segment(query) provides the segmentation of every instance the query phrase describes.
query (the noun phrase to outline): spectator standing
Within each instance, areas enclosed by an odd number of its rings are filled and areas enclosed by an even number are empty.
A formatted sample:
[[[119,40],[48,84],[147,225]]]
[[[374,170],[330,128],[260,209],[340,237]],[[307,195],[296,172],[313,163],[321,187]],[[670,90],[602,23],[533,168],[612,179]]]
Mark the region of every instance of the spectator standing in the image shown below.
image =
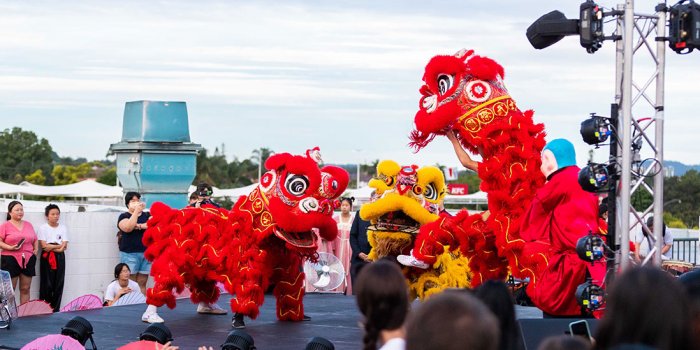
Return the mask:
[[[409,306],[408,295],[408,289],[405,277],[398,265],[388,260],[380,260],[365,268],[359,276],[356,284],[357,302],[360,311],[364,317],[363,325],[364,331],[363,350],[377,350],[377,343],[383,344],[378,350],[405,350],[405,331],[403,325],[408,313]]]
[[[23,205],[18,201],[11,201],[8,206],[7,221],[0,225],[0,229],[1,269],[9,272],[12,282],[13,288],[16,288],[19,280],[20,304],[23,304],[29,301],[31,282],[32,278],[35,274],[36,256],[38,252],[38,242],[36,232],[31,224],[23,219],[24,214]]]
[[[340,214],[335,216],[334,218],[337,223],[338,235],[335,241],[336,248],[335,249],[337,256],[342,263],[345,269],[345,280],[344,285],[340,287],[345,289],[345,295],[352,295],[352,287],[350,271],[350,265],[352,254],[352,249],[350,245],[350,232],[354,219],[354,215],[352,208],[354,197],[343,197],[341,199]]]
[[[637,262],[643,261],[655,246],[656,239],[652,232],[648,232],[643,226],[640,231],[638,231],[635,237],[635,250],[634,255]],[[673,244],[673,236],[667,229],[665,222],[662,226],[662,232],[663,242],[661,252],[661,260],[667,260],[671,259],[671,251]],[[653,216],[647,219],[646,226],[651,230],[653,230],[654,220]]]
[[[448,290],[428,299],[411,315],[406,327],[406,350],[460,350],[464,349],[477,350],[494,350],[498,349],[500,333],[497,319],[481,301],[462,290]]]
[[[191,207],[205,207],[207,206],[217,208],[221,208],[221,206],[217,203],[212,200],[211,197],[213,193],[213,187],[206,183],[200,183],[197,187],[197,189],[195,193],[198,197],[196,201],[190,204]],[[190,197],[191,202],[192,197]]]
[[[65,252],[68,247],[68,231],[65,225],[59,223],[60,217],[60,208],[54,204],[49,204],[45,209],[45,215],[47,222],[40,226],[38,232],[39,245],[41,246],[42,250],[40,261],[40,298],[50,304],[55,312],[59,312],[60,308],[64,285],[65,269]]]
[[[692,342],[691,325],[691,309],[685,292],[678,281],[674,279],[667,273],[657,268],[645,267],[636,267],[629,269],[615,279],[609,291],[605,313],[598,326],[595,342],[594,349],[609,349],[626,345],[641,345],[660,350],[677,350],[694,349],[698,346]]]
[[[478,298],[491,310],[498,320],[499,326],[501,332],[499,350],[524,350],[525,346],[515,316],[514,300],[506,284],[501,281],[493,280],[488,280],[478,287],[475,291],[475,296]]]
[[[151,267],[151,263],[145,259],[144,254],[146,248],[142,242],[143,235],[147,227],[147,222],[150,217],[149,213],[144,211],[145,207],[145,203],[140,200],[141,196],[138,192],[128,192],[125,196],[125,203],[129,211],[121,214],[118,219],[118,228],[121,236],[119,244],[120,256],[121,262],[127,264],[131,273],[130,278],[138,283],[142,294],[146,295],[146,286]]]
[[[358,210],[355,214],[351,227],[349,235],[349,240],[352,252],[350,267],[351,282],[353,285],[357,278],[359,272],[366,264],[370,262],[368,255],[371,249],[371,245],[369,243],[367,235],[367,230],[370,225],[369,221],[362,220]],[[350,287],[354,290],[354,287]]]

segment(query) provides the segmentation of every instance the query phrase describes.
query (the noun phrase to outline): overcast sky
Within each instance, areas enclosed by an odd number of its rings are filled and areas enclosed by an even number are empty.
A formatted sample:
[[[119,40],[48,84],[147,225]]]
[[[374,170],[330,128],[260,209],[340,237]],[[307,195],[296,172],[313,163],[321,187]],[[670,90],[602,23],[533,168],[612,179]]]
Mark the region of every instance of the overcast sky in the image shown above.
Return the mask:
[[[138,100],[187,101],[191,139],[211,150],[224,143],[227,157],[249,158],[252,150],[261,147],[297,153],[319,145],[327,163],[353,163],[392,158],[404,163],[458,165],[448,141],[442,137],[416,155],[406,145],[418,104],[423,68],[432,56],[471,48],[505,66],[507,87],[521,109],[534,109],[536,121],[545,123],[549,138],[566,137],[576,144],[579,164],[585,163],[589,147],[582,142],[578,133],[580,122],[591,112],[608,115],[614,92],[614,43],[608,42],[593,56],[579,46],[577,37],[570,37],[545,50],[533,50],[525,36],[525,30],[538,16],[558,8],[570,18],[578,17],[578,2],[573,1],[298,1],[180,1],[60,1],[0,1],[0,128],[19,126],[47,139],[59,155],[103,160],[111,143],[120,142],[124,102]],[[697,109],[700,53],[682,56],[667,51],[665,159],[700,164],[697,139],[700,134]],[[648,56],[639,55],[635,64],[640,85],[649,78]],[[651,13],[656,1],[636,1],[638,12]],[[640,108],[636,118],[653,116],[650,108]],[[596,160],[605,160],[607,149],[596,150]],[[607,23],[606,32],[611,33],[614,23]],[[604,6],[614,6],[616,2],[599,2]]]

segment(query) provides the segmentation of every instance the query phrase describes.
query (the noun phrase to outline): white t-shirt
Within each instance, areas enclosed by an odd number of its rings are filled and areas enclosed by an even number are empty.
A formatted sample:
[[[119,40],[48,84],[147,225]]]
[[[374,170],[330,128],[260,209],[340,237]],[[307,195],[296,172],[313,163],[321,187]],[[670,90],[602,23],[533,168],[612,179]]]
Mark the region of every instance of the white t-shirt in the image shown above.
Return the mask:
[[[393,338],[383,344],[379,350],[403,350],[406,348],[406,344],[404,339],[402,338]]]
[[[42,240],[50,244],[62,244],[62,242],[69,242],[68,233],[66,226],[59,223],[58,227],[52,227],[47,223],[45,223],[39,227],[38,235],[38,240]]]
[[[118,280],[114,280],[106,289],[105,294],[105,301],[110,301],[115,300],[116,296],[118,292],[121,288]],[[128,281],[128,287],[132,289],[132,293],[137,293],[142,294],[138,283],[130,279]]]
[[[642,230],[639,230],[635,237],[635,242],[639,244],[639,255],[642,257],[646,257],[655,244],[655,239],[653,234],[648,235],[648,239],[644,235]],[[664,237],[663,236],[664,241],[662,247],[666,245],[671,245],[671,249],[670,249],[664,254],[662,254],[662,259],[667,260],[671,259],[672,254],[673,240],[673,236],[670,231],[666,227],[666,233]]]

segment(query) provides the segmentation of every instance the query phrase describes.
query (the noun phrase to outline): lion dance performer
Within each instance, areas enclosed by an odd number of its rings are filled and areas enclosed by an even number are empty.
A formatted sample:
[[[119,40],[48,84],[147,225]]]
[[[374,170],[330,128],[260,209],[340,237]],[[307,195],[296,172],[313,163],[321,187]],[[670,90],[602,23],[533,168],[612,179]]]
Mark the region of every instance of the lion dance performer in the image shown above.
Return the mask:
[[[538,189],[544,185],[545,177],[540,170],[542,163],[541,157],[545,142],[544,125],[532,122],[533,111],[522,112],[508,93],[503,81],[504,69],[492,59],[476,55],[472,50],[463,50],[454,55],[435,56],[426,67],[421,91],[422,96],[415,119],[415,128],[410,137],[412,146],[419,151],[439,135],[454,133],[461,146],[471,152],[480,154],[483,160],[475,166],[481,181],[481,190],[487,193],[489,211],[481,214],[470,215],[464,210],[453,218],[446,217],[420,228],[412,255],[417,266],[422,262],[427,266],[434,264],[446,245],[459,246],[462,252],[469,260],[473,287],[488,279],[505,279],[509,272],[516,277],[530,279],[528,293],[535,304],[545,312],[556,315],[570,314],[570,301],[576,298],[566,290],[549,290],[545,293],[534,292],[543,289],[538,286],[551,284],[541,279],[564,278],[567,274],[562,270],[558,276],[544,275],[552,256],[558,254],[549,242],[541,242],[521,236],[521,224],[531,205]],[[588,227],[579,232],[571,233],[582,236],[588,234]],[[547,298],[567,299],[551,303],[546,302]],[[590,226],[597,228],[595,217]]]
[[[439,220],[443,201],[446,193],[444,176],[439,168],[431,166],[421,167],[414,165],[402,166],[391,160],[384,160],[377,165],[377,176],[368,183],[375,190],[370,202],[362,206],[359,213],[362,219],[372,222],[367,231],[368,240],[372,248],[369,254],[369,259],[375,261],[382,258],[394,259],[403,254],[409,254],[421,226]],[[453,248],[445,247],[443,254],[439,256],[432,269],[426,270],[413,267],[408,267],[404,269],[412,295],[422,299],[447,288],[468,287],[470,276],[466,261],[455,244]]]
[[[152,274],[156,283],[147,293],[147,303],[158,306],[166,304],[172,309],[176,305],[173,290],[180,292],[189,284],[192,302],[215,303],[220,293],[215,283],[222,282],[228,292],[236,295],[229,304],[234,314],[233,327],[245,328],[244,315],[255,319],[264,300],[264,292],[273,282],[278,320],[300,321],[304,319],[303,301],[305,276],[301,269],[302,259],[316,260],[317,238],[311,229],[316,228],[324,239],[333,240],[337,234],[337,226],[331,215],[339,205],[337,198],[347,188],[348,174],[341,168],[329,165],[319,169],[320,153],[316,147],[302,156],[280,153],[272,156],[264,163],[267,171],[261,178],[258,186],[248,195],[240,198],[230,211],[218,208],[189,208],[174,210],[161,203],[155,203],[151,210],[152,217],[143,241],[147,244],[146,257],[153,261]]]

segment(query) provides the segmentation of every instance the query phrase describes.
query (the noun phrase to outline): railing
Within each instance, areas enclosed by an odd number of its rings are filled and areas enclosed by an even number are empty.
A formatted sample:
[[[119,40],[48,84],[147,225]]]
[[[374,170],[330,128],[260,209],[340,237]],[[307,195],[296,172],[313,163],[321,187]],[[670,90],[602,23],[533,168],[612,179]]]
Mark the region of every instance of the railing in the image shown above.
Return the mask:
[[[683,261],[697,265],[698,245],[698,238],[674,238],[673,245],[672,256],[672,260]]]

